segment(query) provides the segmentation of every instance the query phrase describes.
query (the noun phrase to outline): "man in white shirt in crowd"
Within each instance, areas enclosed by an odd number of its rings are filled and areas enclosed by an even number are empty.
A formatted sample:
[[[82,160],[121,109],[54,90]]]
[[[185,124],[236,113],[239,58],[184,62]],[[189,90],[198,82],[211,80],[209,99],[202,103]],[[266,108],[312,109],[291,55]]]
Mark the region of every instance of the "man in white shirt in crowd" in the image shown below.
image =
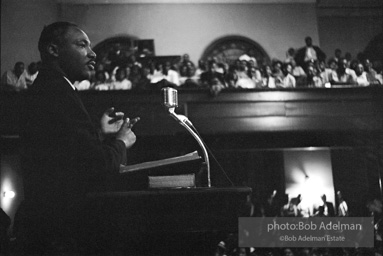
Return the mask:
[[[22,62],[17,62],[15,65],[13,70],[6,71],[3,75],[1,81],[1,88],[2,90],[13,91],[20,91],[26,89],[27,89],[27,85],[24,73],[25,67],[24,63]]]

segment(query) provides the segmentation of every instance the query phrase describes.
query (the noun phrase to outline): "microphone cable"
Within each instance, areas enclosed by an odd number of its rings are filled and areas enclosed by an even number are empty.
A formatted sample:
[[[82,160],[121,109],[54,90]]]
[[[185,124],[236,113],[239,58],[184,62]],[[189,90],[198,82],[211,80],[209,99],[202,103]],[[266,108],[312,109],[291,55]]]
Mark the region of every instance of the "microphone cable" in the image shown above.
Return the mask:
[[[191,122],[189,120],[189,126],[191,126],[191,127],[201,139],[202,143],[203,143],[210,154],[215,161],[221,171],[233,187],[235,186],[232,180],[231,180],[226,172],[222,166],[218,161],[212,151],[205,142],[202,138],[198,131],[197,130]]]
[[[218,161],[210,148],[206,144],[197,130],[194,126],[186,116],[176,114],[174,111],[175,109],[178,105],[178,92],[176,89],[169,87],[165,87],[160,90],[163,92],[163,104],[168,110],[170,115],[174,118],[179,122],[189,127],[199,138],[202,143],[205,147],[208,152],[206,152],[207,154],[210,153],[210,154],[217,164],[222,173],[223,173],[232,186],[235,186],[231,179],[229,177],[226,172],[222,166]],[[209,178],[209,185],[210,183],[210,176]],[[208,168],[210,171],[210,166]],[[205,157],[208,158],[208,156]]]

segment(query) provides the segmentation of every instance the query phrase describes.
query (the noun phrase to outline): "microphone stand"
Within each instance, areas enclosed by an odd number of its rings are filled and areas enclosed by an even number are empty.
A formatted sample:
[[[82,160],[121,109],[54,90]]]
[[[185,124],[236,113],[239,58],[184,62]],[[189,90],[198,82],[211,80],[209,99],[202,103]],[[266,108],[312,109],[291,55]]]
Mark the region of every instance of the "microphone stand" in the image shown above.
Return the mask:
[[[208,186],[210,189],[211,185],[210,170],[210,165],[208,153],[206,148],[202,140],[192,128],[191,129],[192,124],[188,119],[186,116],[181,115],[177,115],[175,112],[175,107],[172,107],[167,110],[169,110],[169,114],[183,126],[196,140],[200,146],[202,150],[204,157],[205,162],[207,169],[207,178]]]

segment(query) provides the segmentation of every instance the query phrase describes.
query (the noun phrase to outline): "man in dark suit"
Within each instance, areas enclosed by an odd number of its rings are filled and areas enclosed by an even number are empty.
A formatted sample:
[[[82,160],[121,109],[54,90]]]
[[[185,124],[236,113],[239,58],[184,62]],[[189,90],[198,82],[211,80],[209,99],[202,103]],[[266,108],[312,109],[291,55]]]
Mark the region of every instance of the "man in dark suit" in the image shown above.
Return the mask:
[[[323,202],[323,205],[320,206],[316,215],[320,217],[334,217],[335,215],[334,205],[330,202],[328,202],[325,194],[323,194],[321,198]]]
[[[84,213],[84,207],[81,202],[90,191],[103,191],[103,182],[109,173],[118,173],[120,165],[126,160],[126,150],[136,142],[136,136],[131,129],[133,125],[139,118],[132,119],[124,118],[124,114],[120,112],[115,113],[113,108],[108,109],[103,115],[98,126],[93,124],[89,115],[82,102],[74,85],[75,81],[81,81],[89,78],[94,69],[96,55],[91,48],[91,43],[86,33],[74,24],[66,22],[57,22],[45,27],[41,34],[38,45],[42,62],[42,66],[36,79],[29,89],[29,93],[26,98],[26,107],[22,120],[23,127],[21,132],[23,145],[22,160],[25,199],[18,214],[18,239],[22,244],[24,251],[28,253],[50,255],[55,254],[57,250],[69,250],[72,239],[76,234],[76,228],[81,221],[81,217]]]
[[[295,60],[297,64],[297,65],[303,67],[304,69],[306,68],[308,63],[311,62],[321,61],[325,61],[326,57],[326,55],[319,47],[312,44],[312,38],[310,37],[306,37],[305,40],[306,46],[303,47],[299,49],[298,50],[295,56]]]

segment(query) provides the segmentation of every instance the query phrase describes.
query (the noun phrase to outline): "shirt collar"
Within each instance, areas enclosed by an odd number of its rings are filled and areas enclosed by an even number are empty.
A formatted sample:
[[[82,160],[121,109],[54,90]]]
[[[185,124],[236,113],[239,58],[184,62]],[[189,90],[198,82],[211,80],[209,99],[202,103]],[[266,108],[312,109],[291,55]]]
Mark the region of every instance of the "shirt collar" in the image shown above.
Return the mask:
[[[76,90],[76,87],[72,84],[68,78],[64,76],[64,79],[69,83],[73,90]]]

